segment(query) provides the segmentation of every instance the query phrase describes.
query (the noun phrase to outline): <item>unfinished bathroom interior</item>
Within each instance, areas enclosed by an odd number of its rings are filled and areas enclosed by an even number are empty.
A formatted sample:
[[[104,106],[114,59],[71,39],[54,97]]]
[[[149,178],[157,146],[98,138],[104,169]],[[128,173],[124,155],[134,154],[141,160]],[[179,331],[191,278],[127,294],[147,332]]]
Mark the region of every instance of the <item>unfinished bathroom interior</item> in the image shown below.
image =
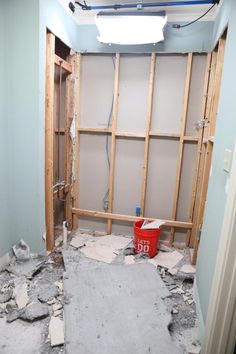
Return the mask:
[[[0,0],[0,33],[1,53],[0,114],[2,126],[0,155],[2,168],[0,255],[0,354],[25,353],[112,354],[145,353],[162,354],[175,353],[230,354],[235,352],[235,271],[234,250],[236,190],[235,186],[236,160],[234,149],[236,133],[234,86],[236,73],[235,68],[236,3],[232,0],[209,1],[211,0],[141,2],[120,0],[115,3],[111,0],[81,2],[62,0]],[[131,10],[134,17],[149,11],[167,19],[163,29],[164,39],[155,43],[138,41],[138,33],[134,43],[118,44],[100,42],[95,18],[100,10],[106,11],[105,17],[117,19],[125,11]],[[151,254],[149,241],[155,251]]]

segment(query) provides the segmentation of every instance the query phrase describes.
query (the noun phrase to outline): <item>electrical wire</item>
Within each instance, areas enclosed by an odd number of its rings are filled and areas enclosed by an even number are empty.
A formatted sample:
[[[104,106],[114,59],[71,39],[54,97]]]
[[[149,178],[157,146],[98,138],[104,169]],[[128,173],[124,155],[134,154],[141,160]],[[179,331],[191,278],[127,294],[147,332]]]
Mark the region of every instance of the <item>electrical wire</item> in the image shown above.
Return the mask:
[[[174,24],[170,27],[174,28],[178,28],[177,29],[186,27],[191,25],[197,22],[198,21],[202,18],[206,16],[213,8],[216,4],[216,1],[205,13],[196,19],[186,24],[182,25],[176,24]]]

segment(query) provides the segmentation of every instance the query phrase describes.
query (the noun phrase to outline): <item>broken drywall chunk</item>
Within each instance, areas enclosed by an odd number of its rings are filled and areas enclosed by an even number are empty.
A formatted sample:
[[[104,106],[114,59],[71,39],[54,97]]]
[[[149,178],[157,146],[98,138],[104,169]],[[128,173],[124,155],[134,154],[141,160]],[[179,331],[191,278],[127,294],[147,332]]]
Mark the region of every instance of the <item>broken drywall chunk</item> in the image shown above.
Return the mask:
[[[168,269],[168,273],[172,275],[172,276],[177,274],[178,270],[179,269],[173,268],[172,269]]]
[[[183,298],[185,302],[189,300],[189,297],[185,295],[183,295]]]
[[[150,263],[156,266],[159,265],[168,269],[174,268],[177,264],[183,257],[183,255],[177,251],[171,252],[163,252],[159,251],[157,255],[153,258],[147,261]]]
[[[25,282],[24,284],[17,285],[14,290],[15,298],[16,303],[19,309],[20,309],[24,308],[27,304],[29,300],[29,299],[27,291],[28,286]]]
[[[181,294],[179,295],[186,293],[180,288],[178,287],[169,291],[173,294]]]
[[[61,292],[63,291],[63,283],[61,281],[57,281],[53,283],[58,287]]]
[[[197,347],[193,347],[189,349],[188,350],[188,354],[200,354],[201,350],[201,347],[199,346],[195,346]]]
[[[130,243],[131,239],[126,237],[117,236],[111,235],[101,237],[97,238],[95,242],[86,242],[86,247],[82,248],[81,251],[86,257],[107,263],[109,263],[113,262],[116,256],[116,252],[120,249],[124,249]]]
[[[53,304],[52,307],[53,311],[61,310],[62,308],[62,304],[60,303],[55,303],[57,304]]]
[[[125,259],[125,264],[128,265],[135,264],[136,263],[134,259],[134,256],[132,255],[128,255],[130,256],[126,256]]]
[[[173,249],[169,247],[162,243],[159,243],[159,248],[158,246],[159,250],[159,251],[166,252],[173,252]]]
[[[40,287],[39,291],[38,298],[41,302],[45,302],[44,303],[54,299],[57,295],[59,295],[58,287],[54,284],[48,283],[41,286]]]
[[[18,244],[17,244],[12,247],[13,251],[14,254],[17,260],[29,260],[30,258],[30,249],[28,245],[26,244],[24,240],[20,240]]]
[[[141,225],[141,229],[159,229],[160,227],[161,226],[165,224],[165,221],[161,220],[157,220],[153,221],[150,221],[152,222],[146,221],[144,221],[142,227]]]
[[[6,317],[6,321],[10,323],[14,321],[19,318],[20,314],[20,313],[19,309],[15,306],[13,306],[9,304],[6,307],[7,316]]]
[[[0,303],[5,303],[9,301],[12,297],[13,293],[13,291],[12,287],[5,286],[4,285],[0,291]]]
[[[189,305],[193,304],[194,302],[194,300],[192,299],[188,299],[187,301]]]
[[[32,303],[31,303],[23,309],[20,312],[19,318],[23,319],[24,320],[29,321],[31,322],[35,320],[39,320],[48,316],[49,314],[48,306],[39,302],[34,302]]]
[[[53,316],[52,316],[50,320],[49,327],[49,333],[51,344],[52,347],[64,344],[64,323],[60,318]]]
[[[62,314],[62,309],[60,310],[54,311],[53,314],[54,317],[57,317]]]
[[[85,246],[85,240],[83,239],[83,235],[82,237],[78,236],[76,236],[71,240],[70,244],[71,246],[77,249],[82,247]]]
[[[181,272],[189,274],[192,274],[196,272],[196,268],[193,266],[188,264],[184,264],[186,265],[183,265],[180,269]]]

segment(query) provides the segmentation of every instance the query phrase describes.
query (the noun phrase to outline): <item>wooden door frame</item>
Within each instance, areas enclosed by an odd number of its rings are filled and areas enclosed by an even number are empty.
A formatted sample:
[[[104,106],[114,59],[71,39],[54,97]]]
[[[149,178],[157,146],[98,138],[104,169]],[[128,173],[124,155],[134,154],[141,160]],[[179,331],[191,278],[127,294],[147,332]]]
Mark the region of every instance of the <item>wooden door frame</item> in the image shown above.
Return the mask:
[[[236,335],[236,295],[236,260],[235,256],[236,242],[236,182],[236,141],[235,144],[229,181],[229,186],[224,215],[216,263],[207,316],[206,322],[205,333],[201,354],[223,354],[221,353],[233,354],[234,350]]]

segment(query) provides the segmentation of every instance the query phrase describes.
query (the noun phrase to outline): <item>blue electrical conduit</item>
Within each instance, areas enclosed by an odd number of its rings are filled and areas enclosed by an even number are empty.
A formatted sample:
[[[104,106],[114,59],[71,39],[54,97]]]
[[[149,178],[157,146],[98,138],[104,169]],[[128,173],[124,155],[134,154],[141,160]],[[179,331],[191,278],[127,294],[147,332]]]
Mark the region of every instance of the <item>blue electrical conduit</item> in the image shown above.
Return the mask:
[[[117,10],[117,9],[138,8],[143,9],[141,8],[156,7],[177,6],[195,5],[199,5],[212,4],[218,3],[218,1],[214,0],[195,0],[197,1],[191,0],[187,0],[189,1],[180,1],[160,2],[155,2],[143,3],[139,2],[139,3],[128,4],[124,4],[104,5],[100,5],[92,6],[86,5],[86,3],[83,4],[75,0],[75,4],[78,4],[84,10],[98,10],[113,9]]]

